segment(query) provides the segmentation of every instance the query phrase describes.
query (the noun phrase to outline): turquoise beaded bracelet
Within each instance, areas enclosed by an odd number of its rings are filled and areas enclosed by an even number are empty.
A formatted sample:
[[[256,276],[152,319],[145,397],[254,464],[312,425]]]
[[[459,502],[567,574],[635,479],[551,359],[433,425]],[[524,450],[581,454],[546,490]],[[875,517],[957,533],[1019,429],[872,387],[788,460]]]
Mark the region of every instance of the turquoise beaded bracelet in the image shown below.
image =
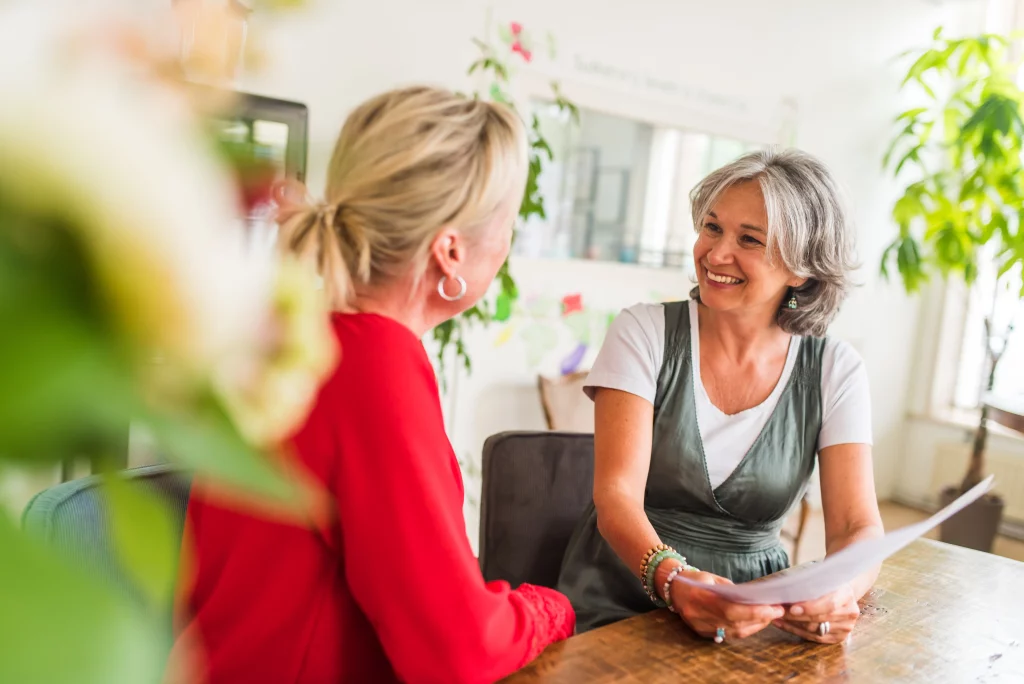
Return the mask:
[[[664,549],[657,552],[651,557],[646,565],[642,581],[645,588],[649,588],[655,571],[658,565],[664,560],[675,555],[679,555],[674,549]]]
[[[654,585],[654,576],[660,563],[670,558],[676,559],[685,566],[687,565],[685,557],[673,550],[669,549],[660,551],[653,556],[651,558],[647,564],[646,571],[642,581],[644,589],[651,601],[658,607],[666,607],[667,603],[659,596]]]

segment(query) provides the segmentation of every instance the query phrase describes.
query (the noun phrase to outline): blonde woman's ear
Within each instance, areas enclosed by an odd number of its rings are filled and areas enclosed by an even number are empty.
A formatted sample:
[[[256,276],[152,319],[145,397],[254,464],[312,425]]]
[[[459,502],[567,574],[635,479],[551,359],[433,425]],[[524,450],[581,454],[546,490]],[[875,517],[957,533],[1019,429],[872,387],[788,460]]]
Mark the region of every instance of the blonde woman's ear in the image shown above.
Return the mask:
[[[464,239],[458,231],[450,227],[445,227],[436,236],[431,246],[431,252],[441,271],[449,277],[454,277],[465,263]]]
[[[272,196],[277,208],[277,222],[284,222],[300,211],[309,207],[313,203],[305,185],[299,181],[292,179],[284,179],[275,183],[272,188]]]

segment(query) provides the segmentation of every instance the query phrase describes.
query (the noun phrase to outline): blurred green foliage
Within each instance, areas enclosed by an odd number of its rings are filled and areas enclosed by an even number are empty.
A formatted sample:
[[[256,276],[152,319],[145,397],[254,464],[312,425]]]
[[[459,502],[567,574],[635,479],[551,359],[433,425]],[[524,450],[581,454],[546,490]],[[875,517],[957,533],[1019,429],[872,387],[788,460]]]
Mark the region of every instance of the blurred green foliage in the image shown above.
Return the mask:
[[[896,116],[898,128],[882,162],[898,179],[908,181],[901,197],[894,204],[892,216],[900,231],[881,257],[881,273],[888,278],[894,264],[907,292],[915,292],[936,272],[945,277],[956,274],[971,284],[977,276],[979,259],[985,246],[993,247],[1000,277],[1024,261],[1024,175],[1022,169],[1024,126],[1020,111],[1024,97],[1018,83],[1020,60],[1010,60],[1010,37],[989,34],[959,39],[945,39],[938,28],[930,48],[910,54],[914,59],[901,85],[918,96],[922,104]]]
[[[56,217],[28,216],[17,209],[0,195],[0,367],[0,459],[45,471],[68,459],[85,458],[102,471],[122,459],[126,433],[131,422],[148,427],[167,458],[273,499],[290,500],[295,493],[264,455],[243,440],[212,391],[200,391],[177,402],[155,405],[146,399],[142,367],[152,361],[128,343],[109,315],[89,261],[74,233]],[[0,682],[135,683],[159,680],[168,646],[166,618],[170,614],[180,538],[163,502],[126,485],[112,474],[103,489],[117,560],[144,594],[144,605],[132,605],[97,578],[19,533],[14,521],[0,518],[0,635],[5,654],[0,660]]]

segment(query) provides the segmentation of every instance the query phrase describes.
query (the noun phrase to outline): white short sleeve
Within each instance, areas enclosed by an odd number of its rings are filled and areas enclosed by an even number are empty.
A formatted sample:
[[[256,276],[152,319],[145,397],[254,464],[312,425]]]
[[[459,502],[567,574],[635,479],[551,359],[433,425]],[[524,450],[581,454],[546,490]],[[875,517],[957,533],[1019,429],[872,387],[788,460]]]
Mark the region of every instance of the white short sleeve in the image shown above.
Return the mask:
[[[848,342],[829,338],[823,351],[822,362],[822,396],[823,416],[818,442],[819,451],[830,446],[849,443],[872,444],[871,403],[868,377],[862,358]]]
[[[637,304],[622,311],[611,324],[602,346],[584,386],[584,392],[593,400],[595,389],[600,387],[621,390],[635,395],[654,403],[658,378],[663,359],[665,323],[664,305],[659,304]]]

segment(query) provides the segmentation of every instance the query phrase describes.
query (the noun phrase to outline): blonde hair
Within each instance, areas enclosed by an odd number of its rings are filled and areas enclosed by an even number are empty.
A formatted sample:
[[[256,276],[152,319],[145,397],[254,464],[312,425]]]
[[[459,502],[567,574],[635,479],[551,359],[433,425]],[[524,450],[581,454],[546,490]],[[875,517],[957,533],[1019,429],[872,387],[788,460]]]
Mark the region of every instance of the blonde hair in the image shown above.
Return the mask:
[[[466,98],[446,90],[429,87],[411,87],[380,94],[353,110],[344,124],[330,162],[324,204],[299,211],[281,221],[280,244],[285,251],[315,258],[333,307],[342,308],[351,300],[356,283],[379,283],[412,272],[418,280],[426,269],[430,243],[444,226],[454,226],[469,238],[513,200],[518,202],[525,187],[528,160],[526,130],[518,116],[506,105]]]

